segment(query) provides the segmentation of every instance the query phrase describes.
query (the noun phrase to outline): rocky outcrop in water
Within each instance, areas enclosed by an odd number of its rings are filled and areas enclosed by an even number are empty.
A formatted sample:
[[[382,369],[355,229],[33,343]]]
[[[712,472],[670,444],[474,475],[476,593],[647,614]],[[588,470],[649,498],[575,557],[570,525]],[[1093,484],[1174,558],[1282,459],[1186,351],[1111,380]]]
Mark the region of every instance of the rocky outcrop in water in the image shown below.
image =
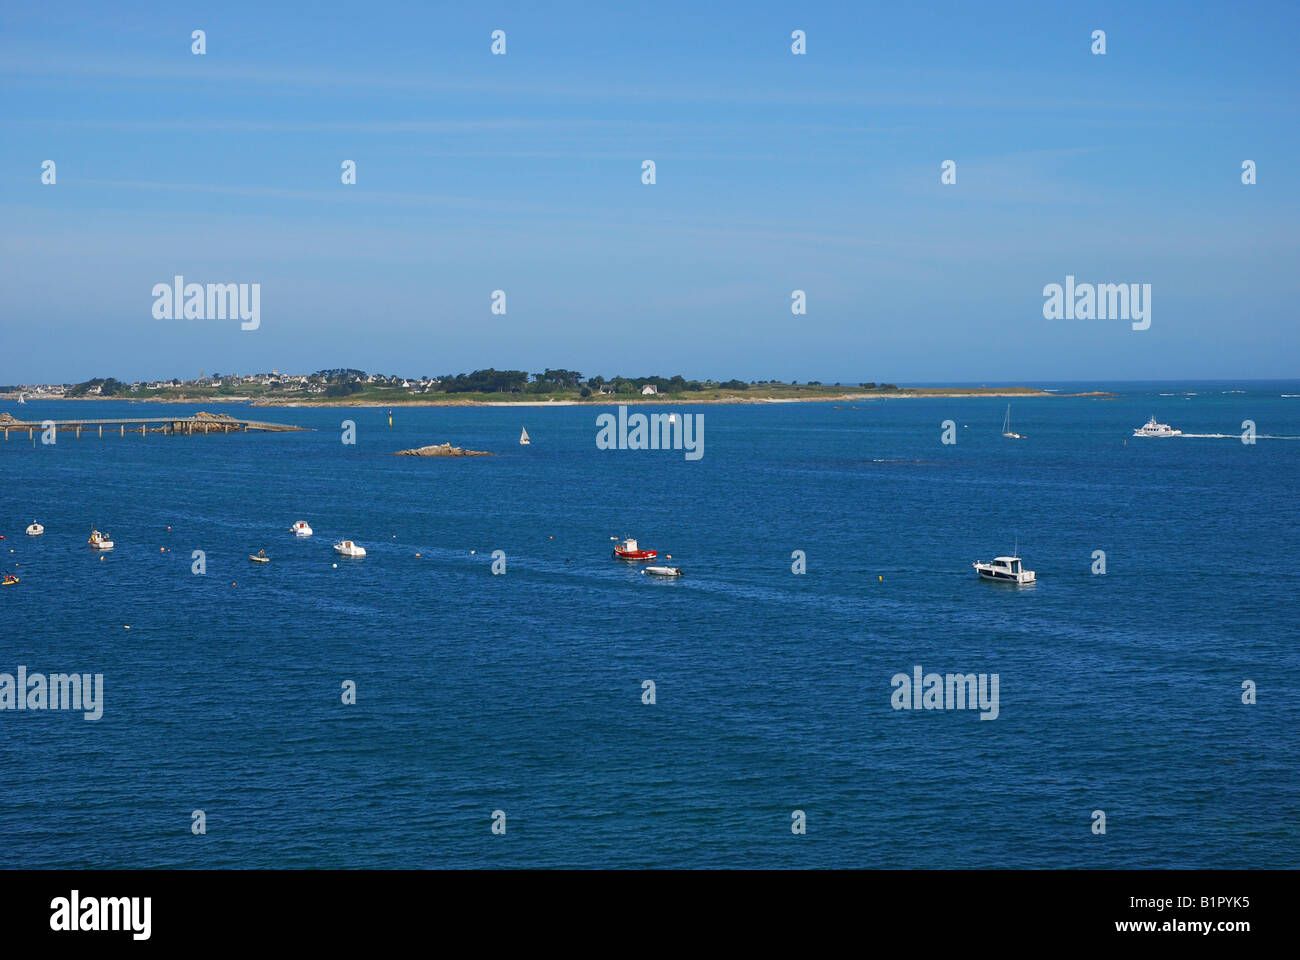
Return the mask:
[[[427,446],[399,451],[394,455],[403,456],[436,457],[482,456],[493,455],[489,452],[468,450],[453,446],[448,442],[441,444]]]

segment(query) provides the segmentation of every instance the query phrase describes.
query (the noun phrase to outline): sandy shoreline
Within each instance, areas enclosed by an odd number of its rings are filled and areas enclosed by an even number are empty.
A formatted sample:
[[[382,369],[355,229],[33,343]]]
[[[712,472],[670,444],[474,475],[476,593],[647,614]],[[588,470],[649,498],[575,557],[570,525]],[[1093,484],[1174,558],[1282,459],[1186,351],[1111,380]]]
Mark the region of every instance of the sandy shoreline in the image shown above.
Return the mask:
[[[804,403],[832,403],[919,399],[999,399],[1102,398],[1114,395],[1103,391],[1064,394],[1041,391],[1015,391],[941,390],[923,393],[900,390],[888,393],[865,393],[785,398],[732,396],[717,398],[634,397],[589,399],[495,401],[442,399],[398,400],[387,401],[335,399],[318,401],[276,400],[206,396],[136,400],[126,397],[70,397],[45,399],[71,402],[90,401],[159,404],[242,404],[262,408],[323,408],[344,407],[367,408],[457,407],[506,407],[529,408],[585,406],[592,407],[615,407],[624,405],[742,405]]]

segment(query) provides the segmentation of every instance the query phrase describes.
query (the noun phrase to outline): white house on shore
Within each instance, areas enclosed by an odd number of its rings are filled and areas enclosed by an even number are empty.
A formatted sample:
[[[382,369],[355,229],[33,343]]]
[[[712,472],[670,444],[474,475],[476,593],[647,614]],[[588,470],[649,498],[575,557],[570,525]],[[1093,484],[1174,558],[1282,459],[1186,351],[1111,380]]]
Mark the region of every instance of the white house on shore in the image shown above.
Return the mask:
[[[657,387],[652,384],[648,384],[642,387],[641,394],[644,396],[657,395]]]

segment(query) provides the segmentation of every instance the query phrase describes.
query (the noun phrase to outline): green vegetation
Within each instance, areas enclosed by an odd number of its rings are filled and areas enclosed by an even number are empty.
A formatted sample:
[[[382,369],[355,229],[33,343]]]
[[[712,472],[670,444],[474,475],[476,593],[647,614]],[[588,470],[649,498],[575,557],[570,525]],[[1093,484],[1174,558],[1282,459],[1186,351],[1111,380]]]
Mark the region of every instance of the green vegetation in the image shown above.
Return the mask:
[[[65,396],[73,397],[78,396],[98,395],[107,397],[121,395],[129,392],[129,385],[123,383],[112,377],[105,379],[96,378],[73,386],[65,391]]]
[[[125,383],[114,378],[97,378],[61,389],[65,397],[109,397],[140,400],[221,399],[269,404],[351,403],[364,404],[513,402],[546,400],[597,403],[652,402],[666,400],[714,401],[731,399],[760,400],[801,400],[834,399],[849,396],[900,396],[1008,394],[1046,395],[1034,388],[905,388],[872,382],[849,385],[791,381],[689,380],[682,376],[584,376],[579,371],[549,368],[537,373],[489,368],[469,372],[412,378],[366,372],[355,368],[332,368],[305,375],[256,374],[250,375],[215,374],[188,381],[172,380]]]

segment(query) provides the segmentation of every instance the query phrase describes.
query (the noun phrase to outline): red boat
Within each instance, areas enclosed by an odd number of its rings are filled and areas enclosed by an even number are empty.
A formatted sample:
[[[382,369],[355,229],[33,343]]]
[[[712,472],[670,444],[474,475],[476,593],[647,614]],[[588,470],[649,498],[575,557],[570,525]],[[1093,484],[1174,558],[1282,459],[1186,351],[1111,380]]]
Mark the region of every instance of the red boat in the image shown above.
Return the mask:
[[[656,559],[657,551],[639,549],[636,539],[629,538],[616,545],[613,551],[613,558],[630,561],[646,561]]]

